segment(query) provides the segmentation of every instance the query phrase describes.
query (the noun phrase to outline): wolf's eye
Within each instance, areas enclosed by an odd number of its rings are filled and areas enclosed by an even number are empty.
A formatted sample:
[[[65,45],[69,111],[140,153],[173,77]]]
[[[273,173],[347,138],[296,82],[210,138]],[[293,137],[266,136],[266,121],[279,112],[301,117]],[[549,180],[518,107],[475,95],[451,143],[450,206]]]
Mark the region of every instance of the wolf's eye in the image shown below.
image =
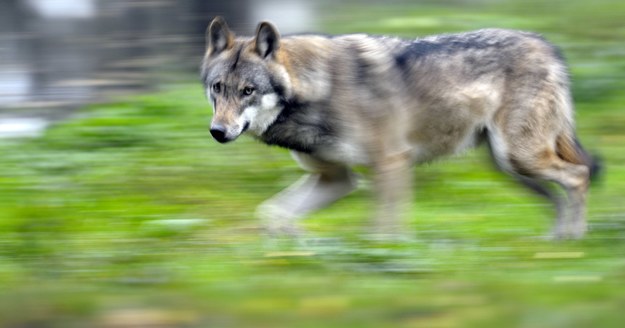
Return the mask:
[[[217,94],[221,92],[221,83],[219,82],[212,84],[212,91]]]
[[[243,94],[247,96],[249,96],[253,94],[255,90],[253,87],[245,87],[243,90]]]

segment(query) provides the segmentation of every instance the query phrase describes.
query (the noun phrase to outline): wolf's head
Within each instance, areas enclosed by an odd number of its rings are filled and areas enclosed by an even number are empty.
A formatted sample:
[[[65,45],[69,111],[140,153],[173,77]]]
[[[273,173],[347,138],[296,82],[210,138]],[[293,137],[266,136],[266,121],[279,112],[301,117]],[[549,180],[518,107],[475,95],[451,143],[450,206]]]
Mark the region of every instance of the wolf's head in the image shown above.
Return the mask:
[[[206,36],[207,46],[202,66],[202,77],[207,97],[213,104],[213,116],[209,132],[218,142],[223,143],[234,140],[246,130],[259,137],[275,121],[283,107],[283,101],[290,92],[290,82],[285,67],[280,64],[280,35],[274,26],[267,22],[260,23],[254,38],[235,38],[223,18],[217,17],[209,25]]]

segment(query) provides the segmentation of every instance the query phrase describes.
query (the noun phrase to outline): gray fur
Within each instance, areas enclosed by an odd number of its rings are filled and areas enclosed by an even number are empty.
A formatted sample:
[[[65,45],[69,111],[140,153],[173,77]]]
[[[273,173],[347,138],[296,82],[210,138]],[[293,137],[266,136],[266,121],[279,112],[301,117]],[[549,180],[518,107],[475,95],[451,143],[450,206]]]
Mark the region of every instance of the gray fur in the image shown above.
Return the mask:
[[[210,97],[216,106],[212,124],[229,125],[232,141],[242,132],[241,119],[254,120],[254,116],[243,113],[264,95],[274,94],[280,97],[270,111],[276,115],[265,115],[266,130],[253,133],[254,137],[266,143],[291,149],[300,158],[307,158],[304,167],[315,175],[309,181],[332,181],[345,186],[334,194],[318,183],[303,183],[305,187],[288,189],[291,195],[274,198],[260,208],[274,208],[268,216],[275,218],[283,212],[282,222],[288,223],[343,196],[352,184],[348,174],[336,175],[354,165],[365,165],[372,168],[377,198],[376,225],[378,233],[396,233],[403,227],[400,220],[410,194],[410,166],[466,150],[487,138],[498,166],[532,187],[547,181],[557,182],[567,193],[566,201],[546,194],[558,207],[558,218],[554,229],[556,237],[581,237],[585,231],[585,198],[591,164],[575,140],[572,105],[566,68],[557,49],[536,34],[498,29],[488,29],[460,34],[441,35],[412,40],[360,34],[335,36],[297,35],[281,37],[270,23],[260,23],[256,38],[237,38],[231,47],[218,53],[208,51],[203,66],[203,78],[208,90],[215,81],[222,81],[227,91]],[[241,98],[237,91],[247,84],[254,85],[258,93],[253,97]],[[290,204],[285,198],[314,205],[307,206]]]

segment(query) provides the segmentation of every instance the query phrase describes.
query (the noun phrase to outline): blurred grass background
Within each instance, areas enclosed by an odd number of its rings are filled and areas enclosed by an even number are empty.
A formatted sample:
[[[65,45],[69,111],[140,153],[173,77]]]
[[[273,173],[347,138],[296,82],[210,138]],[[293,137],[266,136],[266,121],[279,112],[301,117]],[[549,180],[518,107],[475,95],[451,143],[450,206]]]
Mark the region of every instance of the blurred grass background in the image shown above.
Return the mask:
[[[207,129],[211,111],[196,76],[185,76],[186,83],[162,85],[159,91],[84,107],[79,116],[56,124],[37,139],[0,139],[0,327],[599,327],[622,327],[625,323],[625,208],[625,128],[625,4],[621,1],[480,1],[479,2],[439,1],[386,4],[343,2],[322,14],[322,32],[337,33],[363,32],[415,37],[433,33],[462,31],[485,27],[516,28],[540,32],[562,49],[571,67],[579,136],[587,148],[602,155],[607,174],[591,191],[588,214],[591,230],[585,240],[554,242],[541,239],[551,226],[552,209],[492,168],[484,149],[415,169],[415,204],[410,225],[418,241],[402,243],[372,243],[360,238],[369,221],[370,193],[367,186],[302,223],[313,237],[306,245],[264,239],[253,213],[257,204],[290,184],[303,173],[284,150],[267,147],[245,137],[224,147],[211,140]]]

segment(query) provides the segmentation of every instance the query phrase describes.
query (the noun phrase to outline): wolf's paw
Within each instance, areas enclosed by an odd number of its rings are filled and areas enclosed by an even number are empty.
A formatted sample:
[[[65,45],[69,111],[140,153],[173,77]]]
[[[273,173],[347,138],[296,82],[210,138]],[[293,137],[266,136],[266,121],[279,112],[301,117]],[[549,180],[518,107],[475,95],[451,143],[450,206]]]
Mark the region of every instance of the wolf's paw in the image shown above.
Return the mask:
[[[569,238],[571,239],[578,240],[583,238],[586,234],[588,230],[587,224],[584,222],[575,222],[577,223],[573,223],[570,227],[569,234]]]
[[[295,237],[303,235],[303,229],[296,224],[296,219],[293,214],[279,206],[271,202],[266,202],[259,206],[256,211],[256,215],[261,221],[261,223],[266,232],[270,236],[290,236]]]
[[[581,239],[585,236],[588,229],[586,223],[579,223],[581,224],[561,225],[555,227],[552,232],[549,239],[554,240],[577,240]]]

